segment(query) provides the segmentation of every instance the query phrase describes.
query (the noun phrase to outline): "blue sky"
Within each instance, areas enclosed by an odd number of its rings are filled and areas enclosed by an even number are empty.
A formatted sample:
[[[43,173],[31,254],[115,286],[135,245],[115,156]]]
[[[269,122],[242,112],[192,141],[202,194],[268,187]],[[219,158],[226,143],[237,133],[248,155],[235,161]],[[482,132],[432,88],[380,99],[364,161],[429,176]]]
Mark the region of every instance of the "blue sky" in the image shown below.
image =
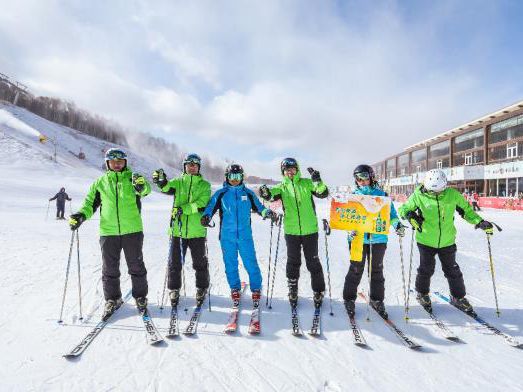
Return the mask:
[[[523,99],[522,26],[523,1],[265,1],[261,2],[241,1],[18,1],[0,0],[0,71],[28,85],[37,94],[59,96],[116,121],[130,129],[145,131],[178,143],[184,149],[240,162],[251,173],[278,177],[278,163],[284,156],[296,156],[304,166],[316,166],[327,180],[338,183],[347,182],[355,164],[380,160],[406,146]]]

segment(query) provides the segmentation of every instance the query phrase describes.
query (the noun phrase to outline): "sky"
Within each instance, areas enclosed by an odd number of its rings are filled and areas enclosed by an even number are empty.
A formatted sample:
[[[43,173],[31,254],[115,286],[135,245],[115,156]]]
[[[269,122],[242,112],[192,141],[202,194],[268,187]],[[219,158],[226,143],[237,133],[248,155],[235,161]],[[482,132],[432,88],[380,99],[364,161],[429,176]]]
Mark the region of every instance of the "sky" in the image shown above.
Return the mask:
[[[177,143],[182,149],[241,163],[247,173],[279,178],[279,162],[286,156],[296,157],[303,168],[314,166],[326,181],[338,184],[350,182],[352,170],[357,164],[378,162],[406,147],[523,99],[523,23],[523,1],[314,1],[310,0],[262,1],[152,1],[120,0],[108,1],[0,0],[0,72],[27,85],[35,95],[57,96],[117,122],[129,130],[144,131]]]

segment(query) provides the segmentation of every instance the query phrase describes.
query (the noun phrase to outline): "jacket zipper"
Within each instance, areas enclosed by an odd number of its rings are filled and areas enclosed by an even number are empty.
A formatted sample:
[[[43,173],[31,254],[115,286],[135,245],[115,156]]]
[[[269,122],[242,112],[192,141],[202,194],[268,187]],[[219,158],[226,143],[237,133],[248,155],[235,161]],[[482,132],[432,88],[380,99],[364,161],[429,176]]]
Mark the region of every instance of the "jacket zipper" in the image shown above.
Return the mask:
[[[118,178],[118,174],[119,173],[115,172],[116,180],[116,184],[115,188],[116,190],[116,210],[118,226],[119,235],[121,235],[121,231],[119,215],[119,208],[118,201],[119,197],[118,190],[118,183],[119,185]]]
[[[301,220],[299,209],[298,200],[296,194],[296,189],[293,180],[291,180],[291,181],[293,188],[294,192],[294,196],[296,204],[298,217],[298,221],[299,225],[300,235],[302,235]]]
[[[439,201],[439,195],[436,195],[436,198],[438,210],[438,217],[439,231],[438,248],[440,248],[441,236],[442,232],[441,227],[441,215]]]
[[[239,211],[238,213],[239,209],[238,194],[237,190],[235,193],[236,199],[236,214],[237,222],[236,220],[237,234],[237,240],[239,240]]]
[[[188,203],[192,202],[191,201],[191,194],[192,184],[193,176],[191,176],[190,179],[190,184],[188,194]],[[188,238],[188,233],[189,219],[189,215],[187,215],[186,222],[186,238]]]

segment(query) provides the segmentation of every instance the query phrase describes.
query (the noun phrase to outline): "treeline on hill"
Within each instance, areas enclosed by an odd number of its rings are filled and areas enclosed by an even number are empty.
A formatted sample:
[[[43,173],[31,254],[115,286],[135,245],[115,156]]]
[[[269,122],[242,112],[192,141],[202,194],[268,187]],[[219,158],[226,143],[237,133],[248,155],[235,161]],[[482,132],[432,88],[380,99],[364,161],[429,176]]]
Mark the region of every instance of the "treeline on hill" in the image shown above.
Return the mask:
[[[21,89],[5,78],[0,77],[0,100],[4,100],[15,104],[50,121],[60,124],[105,141],[128,147],[139,146],[139,153],[156,157],[162,164],[177,169],[181,169],[184,156],[184,152],[180,150],[176,144],[168,142],[163,139],[140,132],[127,132],[118,124],[97,115],[93,115],[85,110],[79,108],[72,102],[52,97],[35,97],[26,90]],[[210,181],[222,181],[225,169],[223,165],[212,163],[207,157],[203,157],[202,172]]]

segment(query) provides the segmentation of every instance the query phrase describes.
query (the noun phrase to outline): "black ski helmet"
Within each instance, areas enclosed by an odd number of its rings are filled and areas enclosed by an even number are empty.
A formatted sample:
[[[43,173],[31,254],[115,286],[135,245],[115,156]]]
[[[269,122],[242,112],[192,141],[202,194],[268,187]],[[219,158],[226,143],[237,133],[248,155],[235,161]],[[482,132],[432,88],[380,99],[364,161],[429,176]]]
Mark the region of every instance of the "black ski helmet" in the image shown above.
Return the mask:
[[[183,162],[183,169],[184,173],[186,172],[185,169],[186,164],[190,163],[194,163],[198,165],[198,171],[200,171],[201,165],[201,160],[200,156],[194,153],[190,153],[186,155]]]
[[[284,170],[293,167],[299,170],[299,167],[297,162],[296,159],[292,158],[287,158],[283,159],[280,166],[282,175],[284,174]]]
[[[227,182],[229,174],[240,174],[241,176],[241,183],[243,182],[244,172],[244,170],[242,166],[238,164],[231,164],[227,166],[225,173],[225,178]]]
[[[109,148],[105,153],[105,157],[106,167],[109,171],[110,170],[108,162],[111,160],[121,159],[125,160],[125,164],[124,169],[127,165],[127,155],[125,151],[119,148]]]
[[[358,174],[367,175],[370,181],[370,185],[373,186],[377,184],[375,173],[372,167],[366,164],[361,164],[356,167],[353,172],[353,176],[355,181],[356,186],[359,187],[358,183],[357,183],[356,179],[358,176]]]

